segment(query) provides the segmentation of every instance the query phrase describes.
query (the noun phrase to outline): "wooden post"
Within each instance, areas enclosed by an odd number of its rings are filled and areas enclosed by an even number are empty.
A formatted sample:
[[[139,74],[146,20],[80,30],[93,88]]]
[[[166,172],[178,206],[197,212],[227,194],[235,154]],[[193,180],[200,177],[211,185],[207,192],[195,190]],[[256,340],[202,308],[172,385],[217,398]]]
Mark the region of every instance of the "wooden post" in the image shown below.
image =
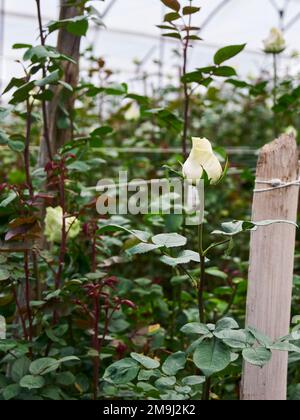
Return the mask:
[[[61,85],[52,87],[53,94],[53,98],[48,104],[47,114],[48,118],[48,127],[51,147],[53,155],[57,153],[58,149],[63,146],[65,142],[72,140],[73,130],[72,115],[74,108],[75,95],[67,92]],[[70,57],[76,62],[76,64],[66,61],[61,64],[64,74],[64,80],[74,88],[78,85],[79,71],[80,48],[82,37],[72,34],[63,27],[58,31],[57,50],[61,53]],[[79,2],[72,2],[69,0],[60,0],[60,13],[59,20],[71,19],[78,16],[82,15],[84,6]],[[42,139],[40,147],[39,165],[43,168],[48,161],[48,154],[45,139]],[[60,118],[65,118],[67,113],[69,124],[68,128],[60,128],[58,123]]]
[[[248,286],[246,320],[246,325],[254,327],[274,340],[289,333],[294,260],[295,242],[295,229],[293,225],[281,223],[259,228],[251,234],[249,275]],[[261,368],[245,363],[243,371],[242,392],[242,400],[286,400],[287,394],[287,370],[288,356],[287,352],[274,351],[271,360],[265,367]],[[285,135],[263,147],[260,153],[257,166],[256,180],[262,180],[267,181],[277,179],[287,182],[297,180],[299,171],[298,154],[296,142],[293,136]],[[266,192],[255,193],[253,201],[252,220],[256,221],[280,219],[296,222],[299,186],[295,185]],[[256,189],[264,189],[272,186],[256,182]]]

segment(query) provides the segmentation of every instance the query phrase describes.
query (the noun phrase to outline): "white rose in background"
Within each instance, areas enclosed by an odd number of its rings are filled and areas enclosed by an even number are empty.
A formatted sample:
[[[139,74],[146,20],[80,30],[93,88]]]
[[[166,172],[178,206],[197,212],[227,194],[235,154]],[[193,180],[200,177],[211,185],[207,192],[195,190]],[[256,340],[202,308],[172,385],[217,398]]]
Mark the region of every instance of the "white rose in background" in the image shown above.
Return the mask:
[[[298,133],[297,129],[293,126],[288,126],[290,127],[287,127],[284,131],[285,134],[292,135],[296,138],[298,137]]]
[[[192,149],[188,158],[183,166],[183,176],[194,183],[198,181],[203,175],[203,169],[206,172],[212,184],[216,183],[220,179],[222,175],[223,171],[222,167],[217,157],[214,153],[210,141],[205,138],[192,138]]]
[[[55,208],[49,207],[46,209],[45,226],[45,235],[49,242],[53,242],[60,243],[62,236],[62,227],[63,213],[62,208],[59,206]],[[67,217],[66,220],[66,230],[70,239],[73,239],[79,235],[81,228],[80,221],[75,218],[77,217]]]
[[[135,102],[132,102],[130,106],[125,113],[124,116],[127,121],[132,121],[137,120],[139,119],[141,114],[140,113],[140,109],[139,105]]]
[[[274,115],[273,121],[274,137],[278,137],[279,133],[279,122],[276,109],[278,96],[278,84],[279,80],[278,67],[278,55],[283,52],[286,48],[286,43],[283,32],[279,29],[275,28],[272,28],[268,37],[264,42],[264,51],[268,54],[272,54],[273,58],[273,89],[272,93],[273,99],[273,117]]]
[[[276,28],[272,28],[269,35],[267,39],[263,41],[264,43],[264,50],[266,53],[279,54],[285,50],[286,48],[286,43],[284,37],[284,36],[281,30]]]

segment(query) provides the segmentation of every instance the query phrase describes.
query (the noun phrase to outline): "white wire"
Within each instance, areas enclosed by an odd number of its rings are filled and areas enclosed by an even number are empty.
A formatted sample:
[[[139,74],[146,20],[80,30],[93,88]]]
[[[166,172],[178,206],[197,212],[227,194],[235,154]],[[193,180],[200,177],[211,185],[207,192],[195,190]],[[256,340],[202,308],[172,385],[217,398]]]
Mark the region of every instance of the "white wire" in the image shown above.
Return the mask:
[[[257,184],[264,184],[271,185],[271,188],[254,189],[253,193],[258,193],[272,191],[277,189],[286,188],[292,186],[300,186],[300,177],[298,180],[287,182],[285,182],[279,179],[274,179],[266,181],[261,180],[257,180],[256,183]]]

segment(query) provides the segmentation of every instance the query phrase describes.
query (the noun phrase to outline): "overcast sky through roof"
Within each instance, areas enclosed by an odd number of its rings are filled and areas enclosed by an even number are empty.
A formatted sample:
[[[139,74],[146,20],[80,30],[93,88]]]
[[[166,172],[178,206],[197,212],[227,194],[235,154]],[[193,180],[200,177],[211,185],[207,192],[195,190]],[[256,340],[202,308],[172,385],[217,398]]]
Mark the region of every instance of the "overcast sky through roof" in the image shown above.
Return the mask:
[[[199,67],[209,64],[215,50],[220,46],[238,43],[247,43],[248,53],[244,53],[232,61],[242,76],[257,73],[263,66],[267,66],[271,59],[261,54],[262,40],[267,37],[269,31],[272,26],[278,26],[279,19],[274,5],[280,7],[287,6],[284,22],[287,26],[300,12],[300,0],[228,0],[225,5],[202,31],[203,43],[199,43],[194,48],[190,62],[190,68]],[[106,58],[108,64],[112,69],[121,71],[119,77],[126,81],[132,78],[134,67],[133,63],[134,59],[141,59],[148,55],[150,56],[144,67],[151,72],[156,70],[153,60],[158,58],[160,53],[159,29],[155,25],[161,24],[163,9],[160,0],[116,0],[105,19],[106,29],[90,31],[84,45],[94,44],[95,54]],[[18,76],[21,71],[18,64],[14,60],[19,58],[20,50],[12,50],[11,46],[17,42],[36,43],[38,35],[36,19],[35,0],[0,0],[4,5],[5,14],[4,23],[4,34],[3,57],[1,69],[1,77],[4,85],[12,75]],[[214,9],[225,0],[194,0],[195,5],[202,6],[202,11],[194,20],[194,25],[201,26]],[[299,49],[300,20],[299,20],[287,30],[286,37],[289,48],[287,52]],[[58,12],[58,0],[41,0],[44,21],[57,18]],[[171,52],[172,48],[165,47],[165,73],[175,74],[175,61]],[[102,12],[113,0],[106,0],[105,2],[97,1],[91,2]],[[170,43],[175,47],[176,43]]]

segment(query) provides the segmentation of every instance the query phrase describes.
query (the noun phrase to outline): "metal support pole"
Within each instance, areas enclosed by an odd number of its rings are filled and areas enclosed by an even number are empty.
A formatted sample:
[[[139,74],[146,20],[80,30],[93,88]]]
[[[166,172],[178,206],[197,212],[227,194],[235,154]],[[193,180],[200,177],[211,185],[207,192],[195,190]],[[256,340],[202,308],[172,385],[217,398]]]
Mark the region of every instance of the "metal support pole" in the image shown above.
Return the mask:
[[[232,0],[223,0],[220,4],[213,9],[213,10],[204,21],[201,26],[201,27],[198,33],[202,32],[203,30],[211,21],[216,15],[218,13]]]
[[[161,90],[163,85],[164,73],[164,69],[165,49],[165,39],[162,35],[160,38],[159,45],[159,65],[158,84],[158,89]],[[165,12],[165,8],[163,4],[162,7],[162,22],[164,17]],[[161,36],[163,31],[164,30],[161,30]]]
[[[300,12],[297,14],[285,25],[284,29],[285,33],[287,31],[299,21],[300,17]]]
[[[106,17],[108,13],[109,13],[111,9],[117,1],[118,0],[111,0],[111,1],[106,8],[102,14],[102,18]]]

